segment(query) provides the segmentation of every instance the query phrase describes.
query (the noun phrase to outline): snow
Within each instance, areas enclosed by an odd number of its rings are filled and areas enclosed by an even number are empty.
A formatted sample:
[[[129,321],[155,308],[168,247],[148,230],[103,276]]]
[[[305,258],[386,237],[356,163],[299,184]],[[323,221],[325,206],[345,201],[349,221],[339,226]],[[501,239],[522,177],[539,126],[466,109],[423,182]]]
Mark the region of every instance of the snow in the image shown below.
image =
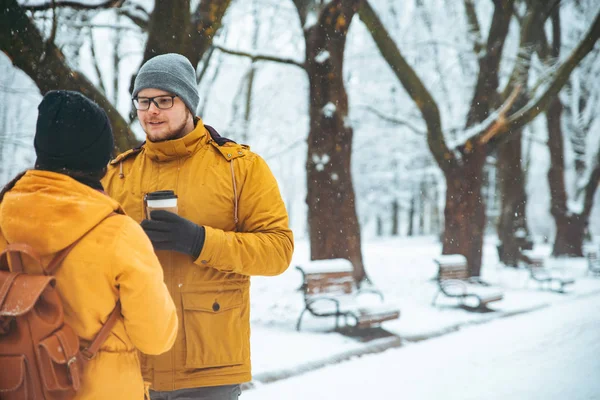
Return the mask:
[[[308,30],[314,26],[318,23],[318,16],[315,11],[311,10],[310,10],[306,16],[306,20],[303,27],[304,30]]]
[[[586,275],[587,264],[584,258],[546,259],[546,265],[552,273],[577,279],[563,294],[541,289],[529,276],[528,270],[504,267],[498,262],[495,236],[487,236],[483,251],[482,279],[491,285],[488,289],[502,292],[505,298],[489,305],[495,312],[475,313],[456,307],[456,300],[440,297],[434,307],[431,302],[437,290],[435,258],[441,254],[441,244],[433,237],[385,238],[363,242],[363,255],[367,273],[375,286],[386,296],[383,304],[374,294],[370,304],[397,308],[402,312],[399,319],[382,323],[383,327],[401,338],[402,347],[355,360],[358,356],[398,345],[392,337],[365,343],[335,332],[333,319],[304,315],[301,332],[295,331],[295,324],[303,308],[303,296],[299,289],[303,275],[293,267],[306,263],[310,258],[308,241],[298,239],[291,267],[279,277],[252,277],[251,302],[253,389],[244,391],[244,399],[361,399],[368,395],[375,398],[456,399],[484,398],[513,399],[547,398],[552,399],[594,398],[589,396],[599,385],[586,378],[588,372],[600,368],[597,357],[580,358],[598,352],[600,317],[590,321],[590,314],[600,315],[600,279]],[[551,245],[535,244],[536,253],[549,254]],[[571,340],[586,348],[568,347]],[[434,375],[436,385],[426,384]],[[575,304],[591,304],[570,310]],[[563,350],[552,345],[568,346]]]
[[[323,50],[315,57],[315,61],[320,64],[324,63],[326,61],[330,58],[330,54],[327,50]]]
[[[306,274],[322,273],[333,272],[351,272],[353,268],[351,262],[346,259],[332,259],[328,260],[320,260],[312,261],[305,263],[300,266]]]
[[[328,102],[322,109],[322,113],[328,118],[332,118],[335,113],[337,109],[337,108],[332,102]]]
[[[465,256],[457,254],[453,254],[451,255],[442,255],[438,256],[435,258],[438,262],[447,266],[456,265],[466,265],[467,261]]]
[[[493,321],[488,324],[469,328],[432,340],[411,344],[376,355],[367,356],[267,385],[263,385],[243,393],[244,400],[297,399],[362,399],[366,398],[389,399],[442,399],[446,400],[491,399],[527,400],[532,399],[600,399],[600,382],[597,378],[600,365],[600,295],[566,302],[560,305],[529,314]]]
[[[324,154],[320,156],[314,152],[312,155],[312,160],[316,165],[317,172],[318,171],[323,171],[326,164],[330,161],[330,157],[328,154]]]

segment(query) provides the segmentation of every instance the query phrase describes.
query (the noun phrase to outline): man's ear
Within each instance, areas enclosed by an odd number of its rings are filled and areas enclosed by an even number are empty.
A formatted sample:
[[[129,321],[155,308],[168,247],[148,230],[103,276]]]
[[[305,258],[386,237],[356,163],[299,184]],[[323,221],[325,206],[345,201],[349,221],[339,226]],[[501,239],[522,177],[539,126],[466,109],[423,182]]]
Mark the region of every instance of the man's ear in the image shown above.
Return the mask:
[[[188,115],[187,116],[186,120],[187,120],[191,119],[194,127],[197,125],[197,121],[195,120],[195,116],[190,109],[186,107],[186,111]]]

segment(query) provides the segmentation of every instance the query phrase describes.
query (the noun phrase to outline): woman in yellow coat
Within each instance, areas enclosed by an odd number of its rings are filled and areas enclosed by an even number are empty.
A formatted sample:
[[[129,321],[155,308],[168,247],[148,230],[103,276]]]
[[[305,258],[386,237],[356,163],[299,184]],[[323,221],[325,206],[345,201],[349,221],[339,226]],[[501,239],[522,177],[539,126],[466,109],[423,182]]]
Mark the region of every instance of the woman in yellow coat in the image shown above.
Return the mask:
[[[150,242],[140,226],[126,215],[109,215],[122,212],[119,204],[104,193],[100,183],[113,146],[112,132],[104,111],[79,93],[62,91],[47,93],[40,105],[35,141],[37,158],[36,168],[13,180],[0,195],[0,252],[10,243],[28,243],[48,263],[56,253],[82,238],[55,273],[58,291],[64,305],[65,319],[86,345],[94,338],[120,298],[122,306],[122,315],[94,359],[88,362],[77,399],[144,399],[144,386],[137,352],[159,354],[169,350],[175,341],[178,323],[174,304],[163,282],[163,273]],[[41,273],[26,265],[26,272]]]

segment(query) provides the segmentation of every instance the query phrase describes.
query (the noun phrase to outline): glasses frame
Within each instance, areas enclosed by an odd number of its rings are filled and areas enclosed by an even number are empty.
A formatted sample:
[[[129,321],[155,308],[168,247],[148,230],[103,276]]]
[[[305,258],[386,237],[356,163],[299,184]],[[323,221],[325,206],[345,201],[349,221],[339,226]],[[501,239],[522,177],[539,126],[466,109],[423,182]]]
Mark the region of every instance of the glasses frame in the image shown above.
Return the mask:
[[[148,111],[152,103],[156,106],[156,108],[160,110],[164,110],[171,109],[174,105],[174,98],[179,96],[175,95],[158,95],[160,96],[148,97],[142,97],[142,99],[145,99],[149,100],[148,107],[144,109],[140,109],[136,104],[137,101],[139,101],[139,97],[137,96],[132,99],[133,104],[137,111]],[[158,103],[154,100],[158,98],[162,98],[164,97],[170,97],[171,99],[171,106],[169,107],[164,108],[160,107]]]

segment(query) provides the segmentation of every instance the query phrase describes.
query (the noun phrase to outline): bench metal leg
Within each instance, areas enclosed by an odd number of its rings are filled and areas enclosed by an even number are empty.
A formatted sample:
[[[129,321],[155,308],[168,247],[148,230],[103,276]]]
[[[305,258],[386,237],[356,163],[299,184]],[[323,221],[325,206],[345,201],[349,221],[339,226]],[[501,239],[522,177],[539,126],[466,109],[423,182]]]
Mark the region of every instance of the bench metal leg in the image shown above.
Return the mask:
[[[297,323],[296,330],[299,331],[300,331],[301,321],[305,312],[309,309],[308,308],[304,308],[304,309],[301,313]]]
[[[441,291],[438,290],[435,295],[432,302],[432,306],[434,306],[439,295]]]

